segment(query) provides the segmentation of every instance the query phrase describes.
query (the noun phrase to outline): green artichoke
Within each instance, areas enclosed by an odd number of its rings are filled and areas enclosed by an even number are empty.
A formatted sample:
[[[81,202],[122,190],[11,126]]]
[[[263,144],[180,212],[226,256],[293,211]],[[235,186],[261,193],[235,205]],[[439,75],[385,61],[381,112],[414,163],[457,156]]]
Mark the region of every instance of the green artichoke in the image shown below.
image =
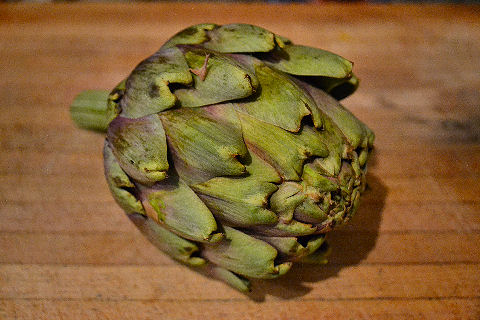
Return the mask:
[[[337,101],[354,92],[359,80],[353,75],[351,62],[331,52],[294,44],[289,40],[256,26],[241,24],[224,25],[202,24],[190,27],[175,35],[150,57],[140,63],[127,78],[109,93],[102,91],[87,91],[78,95],[71,107],[72,117],[79,127],[107,132],[104,148],[105,175],[113,196],[129,217],[154,245],[176,260],[221,280],[242,291],[249,291],[249,278],[273,279],[284,274],[291,268],[293,262],[325,263],[329,251],[324,235],[336,226],[345,223],[357,209],[361,193],[364,189],[367,160],[374,138],[373,132]]]

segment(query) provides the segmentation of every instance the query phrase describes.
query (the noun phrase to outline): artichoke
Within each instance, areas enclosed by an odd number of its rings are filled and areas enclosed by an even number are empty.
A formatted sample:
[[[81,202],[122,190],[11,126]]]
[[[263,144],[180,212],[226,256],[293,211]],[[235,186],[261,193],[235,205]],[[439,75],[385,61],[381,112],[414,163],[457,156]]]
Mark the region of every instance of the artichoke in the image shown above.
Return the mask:
[[[373,132],[338,102],[357,89],[358,80],[352,72],[352,62],[330,52],[294,44],[289,40],[259,27],[243,24],[222,25],[200,24],[188,28],[175,35],[150,57],[140,63],[129,76],[111,91],[86,91],[77,96],[71,107],[72,118],[80,127],[106,132],[104,159],[106,179],[114,198],[131,220],[152,243],[174,259],[225,282],[241,291],[249,291],[251,278],[272,279],[285,274],[295,262],[326,264],[329,249],[324,235],[336,226],[347,222],[358,207],[360,194],[364,190],[367,159],[374,140]]]

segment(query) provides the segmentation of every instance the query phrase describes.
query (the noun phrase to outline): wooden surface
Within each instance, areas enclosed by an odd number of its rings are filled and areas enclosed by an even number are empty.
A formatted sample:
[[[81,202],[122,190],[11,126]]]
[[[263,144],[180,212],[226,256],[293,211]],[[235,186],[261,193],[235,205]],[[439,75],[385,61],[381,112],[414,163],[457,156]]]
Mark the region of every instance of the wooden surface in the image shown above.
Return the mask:
[[[480,319],[480,7],[410,6],[280,6],[167,4],[147,5],[140,6],[112,5],[0,6],[0,319]],[[355,71],[362,81],[358,92],[343,103],[376,132],[376,150],[368,177],[370,188],[364,195],[360,210],[350,225],[330,235],[334,250],[329,265],[322,267],[298,267],[278,281],[254,282],[254,293],[250,296],[243,295],[218,282],[203,277],[173,262],[150,245],[120,211],[110,195],[104,180],[101,155],[102,136],[76,129],[70,121],[68,107],[75,94],[84,89],[111,88],[141,60],[152,53],[171,35],[188,25],[207,21],[220,23],[246,22],[260,25],[300,43],[334,51],[355,62]]]

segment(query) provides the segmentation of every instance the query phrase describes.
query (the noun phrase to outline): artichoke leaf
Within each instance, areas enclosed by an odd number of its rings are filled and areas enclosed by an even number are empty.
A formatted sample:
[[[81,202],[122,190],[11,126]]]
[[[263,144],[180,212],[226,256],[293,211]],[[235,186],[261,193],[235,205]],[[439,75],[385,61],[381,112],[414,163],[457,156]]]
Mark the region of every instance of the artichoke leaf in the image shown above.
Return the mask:
[[[287,44],[288,45],[292,44],[292,41],[289,39],[283,36],[279,35],[275,35],[275,40],[277,44],[280,48],[284,48]]]
[[[331,252],[331,248],[326,241],[322,243],[322,245],[318,249],[310,254],[303,257],[299,260],[299,262],[307,264],[324,264],[328,263],[328,256],[329,256]]]
[[[208,273],[215,278],[219,279],[219,280],[223,281],[232,287],[244,293],[251,291],[251,284],[249,280],[231,271],[221,267],[216,266],[212,264],[208,264],[206,268]]]
[[[179,48],[183,51],[190,70],[198,70],[206,67],[204,80],[201,76],[193,74],[194,86],[190,88],[178,88],[174,93],[182,107],[198,107],[247,97],[252,95],[258,85],[258,81],[254,74],[229,57],[209,50],[188,46],[180,46]]]
[[[193,267],[197,267],[205,265],[206,263],[205,259],[197,256],[199,249],[195,243],[187,240],[166,229],[149,217],[136,214],[127,215],[131,220],[148,240],[159,249],[174,259]]]
[[[278,251],[281,256],[292,257],[299,257],[303,256],[307,254],[307,249],[303,245],[298,242],[296,237],[271,237],[259,235],[255,235],[256,238],[266,242],[273,246]]]
[[[155,114],[136,119],[130,119],[119,116],[112,121],[108,129],[108,141],[123,170],[134,179],[145,184],[152,184],[157,181],[161,181],[166,177],[166,173],[169,168],[169,164],[167,160],[167,147],[165,134],[162,123],[157,115]]]
[[[274,51],[266,57],[266,63],[276,69],[293,75],[302,76],[317,76],[337,78],[349,78],[351,75],[353,64],[345,58],[325,50],[299,45],[286,45],[282,48]]]
[[[277,256],[277,252],[275,248],[263,241],[257,239],[231,227],[224,226],[225,240],[213,245],[205,245],[201,256],[219,266],[246,277],[266,279],[275,278],[284,274],[291,268],[291,263],[288,262],[276,265],[274,260]]]
[[[340,129],[324,110],[321,109],[321,104],[324,103],[321,99],[325,93],[319,89],[305,82],[298,79],[293,79],[296,84],[315,102],[308,105],[310,109],[314,125],[318,130],[317,132],[327,147],[329,151],[328,157],[315,159],[317,166],[321,166],[326,173],[331,176],[337,175],[340,169],[342,158],[348,158],[352,148],[344,134]],[[320,98],[316,95],[320,95]]]
[[[240,112],[238,114],[242,124],[244,137],[249,149],[254,149],[258,151],[259,155],[275,168],[285,180],[299,181],[302,173],[304,161],[308,158],[313,156],[322,157],[327,157],[329,152],[325,144],[321,141],[321,137],[316,130],[308,126],[303,126],[302,130],[298,133],[292,133],[273,125],[258,120],[250,116]]]
[[[210,41],[203,43],[204,47],[215,51],[227,53],[243,53],[268,52],[274,49],[276,45],[275,35],[269,31],[260,27],[246,24],[231,24],[227,25],[224,25],[207,32]]]
[[[193,185],[192,188],[210,209],[216,217],[232,226],[246,227],[254,225],[265,224],[275,224],[278,220],[277,215],[272,211],[267,209],[268,199],[271,194],[275,192],[278,188],[275,183],[279,183],[281,179],[277,172],[269,165],[261,159],[254,153],[250,151],[250,163],[246,164],[247,175],[240,177],[217,177],[204,182],[200,184]]]
[[[192,190],[183,181],[173,174],[161,183],[149,188],[142,189],[142,193],[146,199],[144,201],[144,206],[148,216],[180,236],[193,241],[206,242],[214,242],[219,241],[222,237],[221,233],[217,233],[217,224],[211,212]]]
[[[285,38],[277,36],[265,29],[260,27],[246,24],[232,24],[219,26],[214,24],[198,24],[185,29],[175,35],[163,45],[163,48],[172,47],[178,45],[201,45],[208,49],[224,53],[243,53],[268,52],[274,49],[276,45],[283,46],[291,41]]]
[[[310,114],[310,110],[313,106],[314,102],[286,75],[271,68],[263,64],[254,65],[255,74],[260,84],[259,88],[252,98],[235,104],[236,110],[250,115],[255,118],[292,132],[298,132],[301,127],[301,122],[304,117]]]
[[[316,158],[312,163],[305,164],[302,176],[302,180],[306,185],[315,187],[316,188],[323,192],[335,191],[335,190],[339,189],[338,181],[334,178],[329,175],[329,171],[323,170],[324,166],[321,164],[319,164],[317,160],[323,160]]]
[[[105,143],[103,152],[104,158],[104,162],[105,174],[108,185],[116,201],[119,205],[127,214],[134,213],[146,214],[142,204],[129,190],[135,189],[135,185],[130,180],[126,173],[122,169],[116,159],[110,147],[106,141]]]
[[[192,83],[192,77],[189,68],[181,51],[176,47],[171,48],[161,49],[138,65],[127,79],[126,84],[125,93],[120,103],[122,111],[121,116],[129,118],[137,118],[152,114],[157,113],[175,106],[177,99],[174,94],[170,91],[169,84],[174,83],[186,85]]]
[[[300,205],[295,208],[294,215],[295,220],[300,221],[305,223],[318,224],[325,222],[328,218],[326,211],[322,208],[324,203],[316,203],[312,198],[306,198]],[[328,211],[328,206],[327,209]]]
[[[315,101],[318,108],[331,119],[333,124],[338,127],[341,132],[353,149],[360,147],[367,147],[370,141],[373,141],[372,132],[358,119],[348,110],[341,105],[337,100],[321,90],[303,82],[304,89],[305,88]]]
[[[279,215],[280,220],[284,223],[288,223],[292,220],[294,211],[296,207],[302,203],[306,196],[301,185],[295,182],[287,181],[281,184],[276,192],[271,195],[270,200],[270,205],[271,209]]]
[[[261,235],[277,237],[290,237],[305,236],[317,233],[317,226],[310,224],[301,222],[294,219],[287,223],[280,221],[275,225],[271,226],[255,226],[251,228],[252,231]]]
[[[205,181],[218,176],[236,176],[245,174],[247,168],[238,160],[247,156],[247,148],[243,140],[241,126],[233,107],[229,104],[216,105],[200,108],[185,108],[170,110],[160,114],[167,136],[170,151],[173,157],[176,171],[189,185]]]
[[[207,33],[207,31],[212,30],[218,26],[214,24],[210,24],[206,23],[207,24],[198,24],[187,28],[181,31],[176,34],[165,43],[161,48],[169,48],[173,47],[177,45],[192,45],[201,44],[209,40]]]
[[[309,255],[316,251],[324,243],[325,239],[325,235],[317,235],[313,236],[309,236],[305,239],[299,240],[302,238],[294,237],[278,237],[258,236],[254,236],[270,244],[277,249],[284,259],[288,259],[290,261],[296,261],[301,258],[305,256]]]

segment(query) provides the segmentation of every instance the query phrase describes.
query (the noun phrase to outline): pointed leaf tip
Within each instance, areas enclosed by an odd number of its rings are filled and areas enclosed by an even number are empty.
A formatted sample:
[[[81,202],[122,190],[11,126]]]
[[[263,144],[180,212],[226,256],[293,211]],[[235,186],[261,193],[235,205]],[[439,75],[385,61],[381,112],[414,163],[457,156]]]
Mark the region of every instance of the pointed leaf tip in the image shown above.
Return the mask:
[[[325,50],[299,45],[286,45],[280,50],[274,51],[271,56],[267,56],[268,64],[277,69],[290,74],[300,76],[319,76],[337,78],[348,78],[351,76],[353,64],[348,60],[336,54]]]

